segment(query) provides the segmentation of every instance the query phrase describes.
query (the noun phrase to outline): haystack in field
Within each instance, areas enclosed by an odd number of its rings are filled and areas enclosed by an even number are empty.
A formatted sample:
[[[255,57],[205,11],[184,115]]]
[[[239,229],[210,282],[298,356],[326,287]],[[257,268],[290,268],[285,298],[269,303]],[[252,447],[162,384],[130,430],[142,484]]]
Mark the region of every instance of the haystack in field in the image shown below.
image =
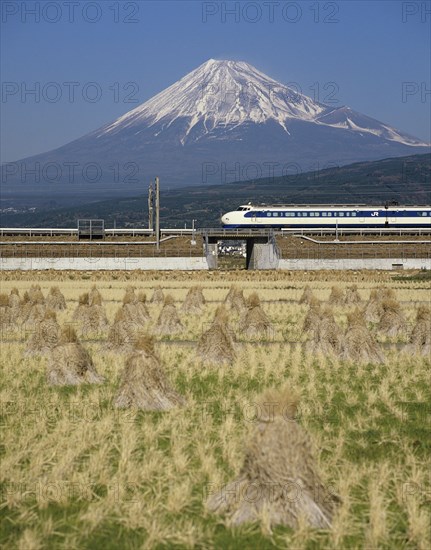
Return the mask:
[[[205,298],[202,291],[201,287],[195,286],[190,288],[187,294],[184,302],[182,306],[182,311],[189,313],[200,313],[204,307],[206,302]]]
[[[94,304],[86,309],[82,323],[82,334],[91,333],[99,333],[104,331],[108,328],[109,324],[104,306],[95,304]]]
[[[125,295],[123,298],[123,309],[126,319],[131,323],[142,326],[149,320],[150,316],[145,304],[146,300],[146,295],[143,293],[141,293],[137,296],[133,287],[129,287],[126,291]]]
[[[182,323],[179,318],[176,306],[173,299],[171,295],[167,295],[164,300],[164,304],[154,328],[155,333],[161,335],[171,335],[176,334],[182,331],[184,327]]]
[[[44,354],[48,352],[58,345],[60,341],[61,331],[60,327],[58,324],[55,311],[47,310],[44,315],[44,317],[39,324],[36,325],[35,330],[31,335],[27,341],[25,352],[26,355],[40,354]]]
[[[97,285],[93,285],[93,286],[89,293],[89,305],[90,307],[95,305],[98,306],[102,306],[103,304],[103,300],[102,296],[96,286]]]
[[[306,344],[306,350],[312,353],[321,353],[325,355],[333,355],[337,356],[340,354],[342,347],[342,334],[339,327],[335,321],[331,308],[327,308],[320,313],[320,320],[311,332],[311,336],[309,340]]]
[[[233,285],[230,289],[225,299],[225,303],[229,304],[231,309],[239,315],[243,314],[247,310],[247,306],[246,301],[243,294],[243,290],[239,289]]]
[[[9,296],[9,307],[10,307],[16,312],[18,312],[21,305],[21,300],[19,294],[19,292],[17,288],[13,288],[10,293]]]
[[[239,330],[248,338],[269,336],[269,334],[272,329],[272,324],[266,314],[262,309],[260,305],[260,300],[257,293],[252,293],[247,301],[247,310],[242,317],[239,324]]]
[[[346,293],[344,299],[344,303],[347,305],[353,305],[358,304],[362,301],[357,288],[357,285],[353,285],[348,287],[347,286]]]
[[[313,331],[320,321],[321,311],[321,302],[317,299],[313,297],[309,304],[309,308],[305,317],[302,330],[306,333]]]
[[[300,304],[305,303],[305,304],[309,304],[313,299],[315,299],[313,292],[310,286],[306,285],[299,301]]]
[[[356,307],[355,311],[347,315],[348,325],[342,346],[341,358],[347,360],[353,361],[356,363],[365,364],[372,363],[381,364],[385,362],[385,357],[373,335],[369,330],[366,323],[365,313]]]
[[[10,305],[9,295],[2,293],[0,295],[0,333],[8,332],[17,328],[16,321],[16,312]]]
[[[72,317],[73,321],[82,321],[86,318],[87,312],[89,305],[89,293],[84,293],[79,296],[78,301],[78,305],[74,312]]]
[[[136,407],[143,410],[154,411],[162,411],[171,409],[185,404],[185,399],[172,388],[167,379],[154,348],[154,339],[150,336],[141,333],[136,341],[134,352],[127,360],[121,376],[120,387],[115,400],[115,407],[120,408]]]
[[[381,302],[380,295],[377,289],[372,289],[370,295],[369,299],[365,307],[364,311],[366,320],[373,323],[377,323],[379,321],[381,312]]]
[[[56,311],[65,310],[67,306],[66,305],[66,301],[64,296],[60,290],[58,286],[51,287],[48,295],[45,300],[47,308],[51,310]]]
[[[390,337],[394,337],[406,331],[406,321],[400,305],[396,300],[390,299],[386,299],[381,302],[380,315],[378,326],[378,330]]]
[[[49,358],[47,366],[47,379],[49,384],[57,386],[64,385],[77,385],[86,383],[91,384],[100,383],[104,381],[104,377],[98,374],[96,370],[91,357],[87,350],[85,350],[78,340],[76,333],[72,327],[66,326],[62,331],[59,345],[52,349]]]
[[[31,286],[28,292],[29,299],[31,303],[36,304],[44,304],[45,302],[45,298],[41,290],[41,289],[40,285],[31,285]]]
[[[420,306],[417,311],[416,323],[411,333],[409,341],[405,349],[409,353],[422,355],[427,357],[431,357],[431,310],[429,306]]]
[[[321,480],[313,454],[311,441],[309,435],[294,419],[298,402],[298,398],[287,390],[264,392],[259,401],[261,413],[246,445],[243,465],[237,478],[223,487],[220,491],[208,497],[206,504],[208,511],[226,516],[228,524],[232,526],[259,521],[264,517],[270,528],[281,524],[295,529],[304,521],[312,528],[329,529],[339,499],[331,494]]]
[[[146,306],[146,300],[147,302],[146,294],[143,292],[139,292],[137,296],[137,303],[136,305],[139,317],[144,322],[150,319],[150,315]]]
[[[340,306],[344,305],[345,298],[344,295],[343,290],[339,287],[334,285],[331,289],[331,293],[328,300],[328,303],[334,306]]]
[[[231,305],[232,299],[235,294],[238,290],[238,288],[234,285],[233,284],[230,288],[228,293],[225,298],[224,302],[229,305]]]
[[[197,348],[197,355],[201,358],[203,363],[209,365],[232,364],[236,357],[233,337],[229,329],[229,316],[226,308],[222,305],[217,308],[213,322],[208,330],[203,333],[199,340]]]
[[[35,326],[43,319],[46,309],[44,303],[36,302],[32,302],[30,298],[30,294],[24,292],[23,301],[20,310],[20,317],[23,325],[28,328],[31,328]]]
[[[116,313],[113,325],[110,327],[106,343],[102,347],[104,351],[108,351],[118,353],[129,353],[133,350],[136,337],[136,331],[138,326],[129,320],[127,318],[124,309],[120,308]]]
[[[159,304],[164,302],[164,294],[162,288],[159,286],[154,289],[150,302],[151,303]]]
[[[98,333],[104,331],[109,325],[104,307],[101,303],[100,295],[96,288],[96,292],[93,292],[93,296],[91,299],[89,293],[85,293],[79,296],[79,302],[77,307],[74,312],[72,319],[81,323],[82,329],[82,333]]]

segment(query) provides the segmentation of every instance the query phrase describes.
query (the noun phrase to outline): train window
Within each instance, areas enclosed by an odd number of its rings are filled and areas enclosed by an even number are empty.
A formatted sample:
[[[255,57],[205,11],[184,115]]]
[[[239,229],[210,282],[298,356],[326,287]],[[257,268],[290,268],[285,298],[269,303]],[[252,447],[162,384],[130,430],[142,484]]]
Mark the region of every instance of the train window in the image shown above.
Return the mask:
[[[304,212],[302,214],[303,218],[304,217],[308,216],[308,213]]]
[[[350,217],[350,212],[347,212],[346,215],[348,217]]]
[[[274,212],[273,215],[274,217],[278,217],[279,215],[279,213],[278,212]]]
[[[422,216],[427,216],[427,212],[422,212]]]
[[[351,214],[354,218],[355,216],[356,218],[357,214],[356,212],[352,212]]]
[[[338,216],[339,214],[339,217],[344,217],[345,213],[344,215],[344,212],[339,212]]]
[[[267,212],[267,217],[269,217],[273,214],[271,212]]]
[[[286,216],[291,217],[295,217],[295,212],[288,212],[287,211]]]
[[[328,212],[327,215],[329,217],[333,216],[332,215],[332,212]]]

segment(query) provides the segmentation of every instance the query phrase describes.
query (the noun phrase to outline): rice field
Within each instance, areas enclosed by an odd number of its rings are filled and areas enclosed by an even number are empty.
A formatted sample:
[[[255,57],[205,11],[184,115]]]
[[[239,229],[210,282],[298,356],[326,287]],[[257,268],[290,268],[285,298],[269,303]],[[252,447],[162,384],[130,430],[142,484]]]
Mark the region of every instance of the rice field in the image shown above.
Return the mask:
[[[431,546],[431,394],[429,353],[412,348],[411,335],[417,329],[417,310],[430,305],[431,285],[427,278],[395,278],[392,272],[312,272],[308,273],[248,272],[166,273],[157,272],[116,273],[5,273],[1,275],[2,310],[6,310],[5,297],[16,287],[21,302],[32,285],[38,284],[45,300],[52,286],[58,286],[67,306],[55,312],[59,327],[73,329],[103,382],[97,384],[49,385],[47,376],[53,352],[36,353],[30,345],[43,321],[23,322],[18,304],[13,319],[2,325],[0,395],[2,434],[0,479],[1,547],[28,550],[48,549],[243,548],[378,548],[427,549]],[[331,524],[317,529],[299,515],[294,527],[274,523],[270,507],[263,506],[253,521],[234,525],[228,512],[215,514],[207,502],[247,469],[246,452],[261,422],[262,393],[272,389],[287,388],[300,398],[294,421],[310,439],[315,469],[325,493],[337,501]],[[137,324],[148,335],[154,335],[154,347],[165,381],[184,404],[160,412],[115,406],[130,351],[115,352],[106,344],[114,322],[124,321],[128,303],[137,304],[138,296],[149,317]],[[365,321],[365,330],[379,351],[370,361],[351,359],[345,335],[355,328],[359,310],[366,308],[374,289],[392,289],[391,303],[378,311],[376,319]],[[214,327],[215,317],[233,343],[233,352],[217,364],[205,360],[205,349],[214,340],[205,334]],[[76,311],[96,285],[108,324],[86,325]],[[328,330],[303,330],[314,301],[331,317]],[[172,333],[160,331],[162,309],[173,306],[180,322]],[[227,316],[220,309],[233,284],[244,296],[244,308],[225,305]],[[205,301],[198,307],[183,307],[188,292],[199,285]],[[336,286],[345,297],[347,288],[358,303],[330,300]],[[150,300],[158,286],[169,303]],[[253,331],[245,321],[247,313],[256,320]],[[284,495],[288,508],[297,495]],[[382,320],[384,309],[393,316]]]

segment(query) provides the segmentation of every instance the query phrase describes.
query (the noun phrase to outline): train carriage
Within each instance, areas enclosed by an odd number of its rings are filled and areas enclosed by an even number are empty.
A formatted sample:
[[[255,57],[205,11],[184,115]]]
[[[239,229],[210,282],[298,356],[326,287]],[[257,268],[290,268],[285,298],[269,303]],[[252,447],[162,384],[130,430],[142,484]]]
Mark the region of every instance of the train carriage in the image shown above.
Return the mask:
[[[259,205],[247,204],[239,206],[237,210],[224,214],[221,219],[222,226],[227,229],[249,228],[298,229],[328,228],[363,229],[371,228],[378,229],[390,228],[417,229],[431,229],[431,208],[427,206],[402,206],[336,205]]]

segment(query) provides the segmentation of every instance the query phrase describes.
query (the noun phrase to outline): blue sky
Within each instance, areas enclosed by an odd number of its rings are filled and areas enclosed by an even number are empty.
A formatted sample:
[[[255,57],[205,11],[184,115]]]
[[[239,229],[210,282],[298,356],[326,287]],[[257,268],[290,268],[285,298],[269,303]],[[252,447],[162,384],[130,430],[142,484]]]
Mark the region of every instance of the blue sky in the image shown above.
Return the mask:
[[[58,147],[112,120],[143,102],[210,58],[245,60],[282,83],[296,83],[304,93],[324,102],[329,92],[336,101],[430,142],[431,81],[430,52],[431,2],[376,1],[318,2],[286,2],[281,0],[264,2],[136,1],[56,2],[3,0],[1,31],[1,161],[11,161]],[[37,94],[25,93],[35,89]]]

